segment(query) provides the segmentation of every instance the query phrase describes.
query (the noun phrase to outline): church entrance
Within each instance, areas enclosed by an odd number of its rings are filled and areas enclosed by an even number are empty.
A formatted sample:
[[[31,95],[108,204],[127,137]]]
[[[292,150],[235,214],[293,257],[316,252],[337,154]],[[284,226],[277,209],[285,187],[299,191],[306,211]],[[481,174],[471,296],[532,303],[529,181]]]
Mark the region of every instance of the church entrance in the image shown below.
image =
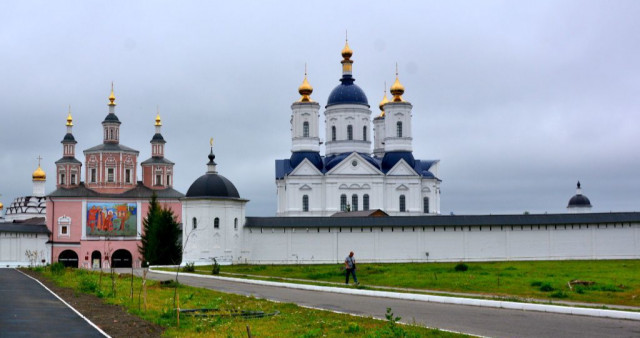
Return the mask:
[[[69,267],[78,268],[78,256],[76,252],[72,250],[66,250],[62,252],[61,252],[58,258],[58,262],[62,263],[65,267]]]
[[[101,267],[101,254],[100,252],[96,250],[97,251],[93,251],[91,255],[91,268],[94,269],[100,269]]]
[[[131,268],[132,266],[132,256],[130,252],[124,249],[119,249],[114,252],[112,256],[112,267],[117,268]]]

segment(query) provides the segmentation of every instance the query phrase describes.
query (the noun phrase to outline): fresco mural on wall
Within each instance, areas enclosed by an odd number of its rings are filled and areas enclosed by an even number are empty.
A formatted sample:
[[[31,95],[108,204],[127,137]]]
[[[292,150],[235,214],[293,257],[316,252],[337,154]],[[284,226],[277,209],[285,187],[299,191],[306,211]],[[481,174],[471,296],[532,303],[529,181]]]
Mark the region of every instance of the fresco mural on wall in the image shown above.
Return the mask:
[[[87,221],[86,232],[87,236],[136,236],[137,232],[137,203],[111,203],[87,202]]]

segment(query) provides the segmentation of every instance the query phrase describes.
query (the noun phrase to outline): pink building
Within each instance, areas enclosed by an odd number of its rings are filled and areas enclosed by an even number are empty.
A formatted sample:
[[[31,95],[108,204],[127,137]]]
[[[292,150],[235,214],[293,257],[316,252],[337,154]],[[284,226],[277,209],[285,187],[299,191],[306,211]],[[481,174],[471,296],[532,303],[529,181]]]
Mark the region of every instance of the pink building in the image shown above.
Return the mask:
[[[180,222],[182,210],[180,200],[184,195],[172,188],[174,163],[164,157],[164,139],[161,133],[161,120],[158,114],[155,123],[155,134],[151,141],[151,157],[141,163],[142,181],[136,181],[139,151],[119,144],[119,129],[121,122],[115,114],[115,97],[112,89],[109,99],[109,112],[103,122],[103,144],[84,150],[85,160],[85,182],[81,181],[81,170],[83,163],[75,158],[75,146],[77,142],[72,133],[73,121],[70,112],[67,118],[67,132],[63,139],[63,157],[56,162],[56,190],[48,195],[46,222],[51,234],[51,262],[61,262],[68,266],[88,268],[115,267],[139,267],[143,263],[138,248],[143,230],[143,220],[147,213],[151,196],[155,192],[161,205],[172,209]]]

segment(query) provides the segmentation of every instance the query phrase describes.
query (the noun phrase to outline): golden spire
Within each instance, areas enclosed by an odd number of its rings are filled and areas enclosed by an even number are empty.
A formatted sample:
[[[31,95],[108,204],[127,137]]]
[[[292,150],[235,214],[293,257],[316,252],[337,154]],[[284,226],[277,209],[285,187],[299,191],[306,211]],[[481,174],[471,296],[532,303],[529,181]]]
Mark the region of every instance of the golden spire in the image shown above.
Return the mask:
[[[109,98],[109,102],[110,100],[109,106],[115,106],[116,104],[114,103],[115,99],[114,90],[113,81],[111,84],[111,92]]]
[[[303,82],[299,87],[298,90],[301,96],[302,96],[299,101],[300,102],[313,102],[313,101],[310,97],[311,93],[313,92],[313,88],[309,83],[307,79],[307,66],[305,62],[305,74]]]
[[[157,110],[157,115],[155,119],[155,126],[162,126],[162,123],[161,118],[159,114],[159,107]]]
[[[384,105],[389,102],[390,102],[387,97],[386,92],[386,82],[385,80],[384,91],[384,95],[382,100],[379,104],[379,109],[381,110],[380,117],[384,117],[385,116]]]
[[[42,169],[40,163],[40,162],[42,158],[39,155],[38,157],[38,168],[34,171],[32,175],[32,179],[35,181],[45,181],[46,179],[46,174]]]
[[[394,96],[392,102],[405,102],[402,98],[402,94],[403,94],[405,89],[404,86],[400,83],[398,75],[398,67],[396,62],[396,79],[394,83],[391,87],[390,89],[390,93]]]
[[[0,202],[0,210],[4,209],[3,208],[3,204],[4,203]]]
[[[345,60],[350,60],[351,56],[353,55],[353,51],[350,48],[348,44],[348,40],[347,33],[345,33],[345,45],[341,52],[342,55]]]
[[[69,110],[68,115],[66,120],[67,120],[66,126],[70,127],[73,126],[73,120],[72,118],[70,104],[69,106]]]

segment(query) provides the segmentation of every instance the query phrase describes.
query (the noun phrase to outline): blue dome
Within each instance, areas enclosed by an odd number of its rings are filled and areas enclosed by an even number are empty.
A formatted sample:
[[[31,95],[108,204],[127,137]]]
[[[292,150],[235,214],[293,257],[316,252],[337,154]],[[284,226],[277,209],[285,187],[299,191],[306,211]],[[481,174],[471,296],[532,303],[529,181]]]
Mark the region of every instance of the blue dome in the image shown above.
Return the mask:
[[[323,162],[319,152],[293,152],[290,158],[290,162],[291,168],[296,168],[305,158],[309,160],[318,170],[322,171],[323,166]]]
[[[415,160],[411,152],[386,152],[382,160],[381,167],[383,172],[385,173],[395,166],[400,159],[404,159],[409,166],[413,168],[415,167]]]
[[[326,107],[337,104],[360,104],[369,106],[367,98],[363,90],[358,86],[353,83],[355,79],[354,79],[349,75],[344,75],[342,79],[339,79],[342,83],[333,89],[329,96]]]
[[[326,171],[329,171],[334,167],[340,163],[347,157],[352,154],[350,153],[343,153],[338,155],[337,155],[327,158],[326,159]],[[375,168],[380,169],[380,166],[377,161],[367,154],[359,153],[358,153],[361,157],[375,167]]]

